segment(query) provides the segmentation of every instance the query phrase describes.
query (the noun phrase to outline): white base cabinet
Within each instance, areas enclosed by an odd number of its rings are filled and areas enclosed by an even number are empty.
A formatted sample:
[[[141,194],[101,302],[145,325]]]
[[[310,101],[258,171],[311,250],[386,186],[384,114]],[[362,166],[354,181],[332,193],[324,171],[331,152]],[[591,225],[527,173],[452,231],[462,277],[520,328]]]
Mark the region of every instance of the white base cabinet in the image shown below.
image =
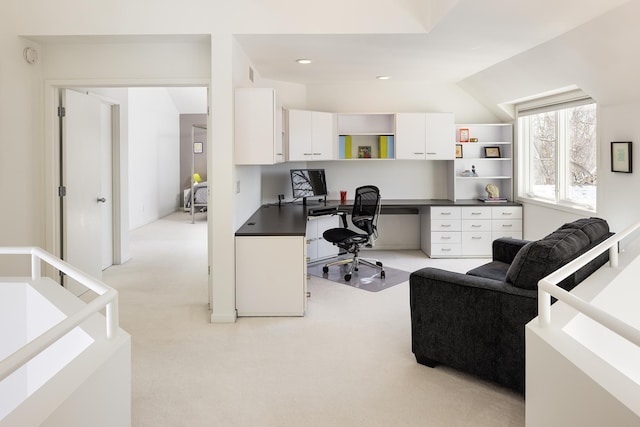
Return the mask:
[[[328,215],[324,216],[308,217],[306,232],[307,256],[307,262],[312,262],[337,256],[339,252],[339,248],[331,243],[323,239],[323,234],[326,230],[339,227],[340,217],[336,215]]]
[[[238,316],[303,316],[306,308],[307,283],[306,276],[306,245],[304,236],[239,236],[235,238],[236,244],[236,307]]]
[[[431,207],[423,211],[421,220],[422,234],[421,248],[430,258],[473,257],[490,257],[492,253],[492,244],[493,240],[503,237],[522,239],[522,206],[487,206],[481,205],[479,206],[443,206]]]

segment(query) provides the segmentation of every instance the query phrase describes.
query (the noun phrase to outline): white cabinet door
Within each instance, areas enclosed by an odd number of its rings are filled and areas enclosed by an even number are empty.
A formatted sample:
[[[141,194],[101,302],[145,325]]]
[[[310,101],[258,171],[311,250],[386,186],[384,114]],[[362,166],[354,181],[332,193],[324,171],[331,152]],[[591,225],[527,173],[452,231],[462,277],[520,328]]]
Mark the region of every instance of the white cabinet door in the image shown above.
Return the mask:
[[[288,132],[289,150],[288,161],[332,160],[334,158],[333,154],[334,148],[337,144],[336,117],[335,113],[330,113],[300,110],[288,110]]]
[[[274,89],[266,88],[241,88],[235,90],[234,119],[234,131],[235,163],[242,165],[252,165],[273,164],[283,161],[282,140],[282,133],[278,132],[276,104],[276,97]]]
[[[311,112],[311,136],[312,160],[332,160],[334,157],[333,153],[337,143],[336,115],[333,113],[319,112]]]
[[[322,259],[338,256],[339,248],[331,243],[323,239],[323,234],[327,229],[336,228],[340,226],[339,222],[340,218],[336,215],[329,215],[331,216],[309,217],[308,219],[306,231],[307,255],[307,261],[311,262]]]
[[[311,135],[312,121],[312,111],[296,110],[288,110],[288,161],[305,161],[312,160],[313,156],[313,152]]]
[[[306,301],[306,280],[305,243],[302,236],[264,236],[246,237],[235,237],[236,245],[236,305],[238,316],[304,316]]]
[[[451,113],[426,113],[426,160],[453,160],[455,157],[455,130],[454,115]]]
[[[398,113],[396,116],[396,128],[395,132],[396,148],[396,159],[423,160],[426,158],[426,115],[423,113]]]

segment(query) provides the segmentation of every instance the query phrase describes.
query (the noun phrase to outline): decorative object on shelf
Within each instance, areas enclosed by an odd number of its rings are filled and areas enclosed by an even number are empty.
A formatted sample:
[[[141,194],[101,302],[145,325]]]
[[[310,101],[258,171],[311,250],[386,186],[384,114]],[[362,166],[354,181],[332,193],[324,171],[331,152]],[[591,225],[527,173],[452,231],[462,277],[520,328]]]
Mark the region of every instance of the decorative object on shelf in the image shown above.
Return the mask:
[[[456,148],[455,155],[456,158],[463,158],[463,151],[462,144],[456,144]]]
[[[394,147],[394,136],[390,135],[380,135],[379,138],[379,158],[395,158]]]
[[[485,190],[487,191],[488,197],[489,198],[497,198],[500,196],[499,192],[499,188],[495,185],[490,183],[486,185]]]
[[[339,159],[352,159],[352,135],[339,135]]]
[[[476,177],[478,176],[476,172],[475,165],[472,165],[472,169],[470,170],[465,170],[462,172],[460,174],[461,177]]]
[[[611,171],[613,172],[632,173],[632,142],[611,142]]]
[[[500,147],[496,146],[486,146],[488,147],[484,147],[484,150],[485,158],[499,158],[501,157],[500,152]]]
[[[487,198],[479,198],[478,200],[482,201],[486,203],[492,203],[507,202],[507,199],[504,197],[500,197],[500,192],[498,187],[494,184],[489,184],[485,185],[485,189],[487,193]]]
[[[469,129],[467,128],[460,128],[459,131],[459,142],[469,142],[470,140],[469,133]]]
[[[471,138],[470,137],[469,142],[476,143],[478,142],[478,138]]]
[[[371,158],[371,146],[358,146],[358,158]]]
[[[341,205],[345,205],[347,200],[347,191],[345,190],[341,190],[340,193],[340,203]]]

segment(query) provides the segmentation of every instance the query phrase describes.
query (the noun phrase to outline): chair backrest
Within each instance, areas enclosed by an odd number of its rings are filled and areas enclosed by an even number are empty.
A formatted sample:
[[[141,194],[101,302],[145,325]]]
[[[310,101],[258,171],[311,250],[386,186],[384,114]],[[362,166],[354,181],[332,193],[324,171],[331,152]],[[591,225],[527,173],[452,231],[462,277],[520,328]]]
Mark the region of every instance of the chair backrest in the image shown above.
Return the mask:
[[[379,214],[381,197],[379,190],[376,186],[370,185],[358,187],[355,191],[355,197],[351,215],[352,215],[352,222],[355,226],[364,231],[370,236],[376,234],[377,236],[377,218]]]

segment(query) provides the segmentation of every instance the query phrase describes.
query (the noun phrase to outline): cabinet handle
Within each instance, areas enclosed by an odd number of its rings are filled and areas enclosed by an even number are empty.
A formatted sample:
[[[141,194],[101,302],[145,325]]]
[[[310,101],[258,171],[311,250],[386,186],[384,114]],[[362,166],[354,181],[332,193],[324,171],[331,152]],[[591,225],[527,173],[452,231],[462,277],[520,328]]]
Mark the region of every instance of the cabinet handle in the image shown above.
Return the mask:
[[[441,240],[449,240],[452,238],[449,236],[445,236],[441,237]]]
[[[476,236],[472,236],[472,239],[475,240],[481,240],[482,238],[483,237]]]
[[[449,248],[444,248],[440,250],[443,252],[448,252],[452,250]]]
[[[514,226],[511,224],[503,224],[502,227],[504,228],[508,228]]]
[[[428,152],[425,154],[430,155],[435,155],[438,153],[436,152]]]
[[[482,226],[483,225],[473,224],[470,226],[473,228],[481,228]]]
[[[302,155],[306,156],[310,156],[314,154],[312,153],[305,153]]]
[[[483,213],[479,212],[471,212],[471,215],[480,215]]]
[[[422,152],[414,152],[413,154],[418,155],[422,155],[426,153]]]
[[[514,214],[511,212],[503,212],[502,215],[504,215],[508,216]]]
[[[320,155],[323,153],[313,153],[313,155]]]
[[[442,212],[439,214],[444,215],[451,215],[451,212]]]
[[[452,227],[451,226],[451,224],[442,224],[441,227],[446,228]]]

